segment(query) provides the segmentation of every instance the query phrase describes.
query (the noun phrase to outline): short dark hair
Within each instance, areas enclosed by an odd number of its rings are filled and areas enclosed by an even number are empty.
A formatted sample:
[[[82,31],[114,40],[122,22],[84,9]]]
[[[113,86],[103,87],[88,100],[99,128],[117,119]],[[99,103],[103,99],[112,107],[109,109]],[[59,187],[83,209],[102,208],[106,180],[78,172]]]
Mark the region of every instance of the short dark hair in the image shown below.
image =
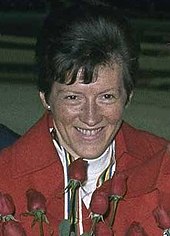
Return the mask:
[[[121,63],[123,70],[123,79],[128,98],[134,86],[135,80],[135,74],[138,67],[138,55],[139,49],[138,45],[128,21],[116,11],[107,6],[80,6],[63,9],[57,9],[49,14],[46,19],[41,34],[37,43],[37,60],[39,68],[39,73],[38,86],[39,90],[45,93],[46,97],[50,94],[51,88],[54,81],[61,83],[71,84],[75,82],[78,72],[82,67],[83,71],[84,83],[92,83],[94,70],[99,65],[104,65],[111,62]]]

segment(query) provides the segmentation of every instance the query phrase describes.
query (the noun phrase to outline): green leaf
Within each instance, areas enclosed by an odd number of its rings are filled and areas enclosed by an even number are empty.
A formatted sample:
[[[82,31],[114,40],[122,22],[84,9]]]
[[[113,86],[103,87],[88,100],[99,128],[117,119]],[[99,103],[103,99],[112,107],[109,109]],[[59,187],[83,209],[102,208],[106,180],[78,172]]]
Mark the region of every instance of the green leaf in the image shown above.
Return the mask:
[[[69,236],[71,224],[69,220],[64,219],[60,224],[59,227],[59,236]]]
[[[3,222],[8,221],[17,221],[14,217],[13,215],[9,215],[1,216],[0,214],[0,219],[1,217]]]

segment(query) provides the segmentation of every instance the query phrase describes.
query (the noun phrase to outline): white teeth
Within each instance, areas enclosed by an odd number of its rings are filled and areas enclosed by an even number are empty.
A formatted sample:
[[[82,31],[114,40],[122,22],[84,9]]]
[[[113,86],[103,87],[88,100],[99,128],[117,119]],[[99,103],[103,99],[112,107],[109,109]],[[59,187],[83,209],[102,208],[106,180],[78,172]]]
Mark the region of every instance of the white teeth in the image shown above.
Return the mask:
[[[97,134],[101,129],[101,128],[91,130],[78,128],[76,129],[84,135],[89,136],[93,136]]]

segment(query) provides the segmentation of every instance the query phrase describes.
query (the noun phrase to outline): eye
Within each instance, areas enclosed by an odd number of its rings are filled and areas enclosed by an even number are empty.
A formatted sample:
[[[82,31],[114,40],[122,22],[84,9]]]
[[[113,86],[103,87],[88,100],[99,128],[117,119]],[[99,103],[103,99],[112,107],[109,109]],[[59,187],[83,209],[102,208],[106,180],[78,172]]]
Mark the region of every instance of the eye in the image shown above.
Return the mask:
[[[82,95],[78,94],[66,94],[63,96],[63,100],[66,104],[70,105],[68,104],[73,105],[80,105],[83,101],[84,99]]]
[[[115,96],[112,94],[104,94],[103,97],[103,99],[110,100],[115,99]]]
[[[98,100],[100,103],[111,104],[115,102],[117,101],[115,100],[117,100],[119,96],[115,96],[117,95],[114,93],[103,93],[105,94],[101,94],[98,99]]]
[[[64,99],[71,100],[75,100],[79,98],[75,95],[69,95],[64,97],[66,98]]]

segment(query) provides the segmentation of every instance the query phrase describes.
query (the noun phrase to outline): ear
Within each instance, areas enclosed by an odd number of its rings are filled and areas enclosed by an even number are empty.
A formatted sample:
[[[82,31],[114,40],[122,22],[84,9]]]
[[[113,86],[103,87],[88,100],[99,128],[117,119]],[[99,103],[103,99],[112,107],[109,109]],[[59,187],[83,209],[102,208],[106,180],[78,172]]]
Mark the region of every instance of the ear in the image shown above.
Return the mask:
[[[126,102],[125,107],[126,109],[128,107],[131,102],[134,92],[132,90],[129,97],[129,100]]]
[[[50,106],[47,102],[45,97],[45,93],[40,91],[39,93],[40,99],[45,109],[50,110]]]

